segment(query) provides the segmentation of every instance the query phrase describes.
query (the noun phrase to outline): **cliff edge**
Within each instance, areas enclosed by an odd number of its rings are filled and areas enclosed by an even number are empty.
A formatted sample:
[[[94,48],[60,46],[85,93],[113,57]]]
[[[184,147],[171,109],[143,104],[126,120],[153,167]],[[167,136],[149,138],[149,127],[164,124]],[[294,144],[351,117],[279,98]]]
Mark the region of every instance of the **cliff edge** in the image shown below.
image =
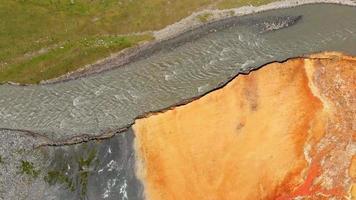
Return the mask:
[[[272,199],[287,200],[299,197],[303,199],[356,199],[356,193],[356,59],[337,53],[323,53],[304,58],[291,59],[282,63],[269,64],[247,75],[240,75],[223,87],[208,94],[188,104],[160,113],[153,114],[145,118],[138,119],[133,127],[136,137],[136,148],[139,162],[137,171],[145,187],[145,196],[149,199],[159,200],[182,199],[241,200]]]

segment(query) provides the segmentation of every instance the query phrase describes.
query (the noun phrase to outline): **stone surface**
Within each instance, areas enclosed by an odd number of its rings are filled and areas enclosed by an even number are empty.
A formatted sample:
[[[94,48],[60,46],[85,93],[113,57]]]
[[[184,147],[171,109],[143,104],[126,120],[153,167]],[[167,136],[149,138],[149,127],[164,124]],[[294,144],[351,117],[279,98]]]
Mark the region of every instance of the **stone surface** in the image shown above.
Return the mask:
[[[38,138],[18,132],[10,131],[0,131],[0,200],[10,200],[14,199],[19,200],[33,200],[44,199],[49,200],[53,199],[50,194],[46,194],[46,184],[43,180],[43,170],[42,166],[46,166],[47,161],[41,149],[33,148],[43,141],[39,138]]]
[[[247,75],[240,75],[221,89],[214,91],[191,103],[181,106],[137,120],[133,128],[136,136],[136,148],[139,160],[137,172],[144,184],[146,198],[151,200],[190,199],[208,199],[212,200],[235,199],[243,200],[270,199],[286,200],[293,199],[354,199],[356,195],[355,183],[356,167],[356,59],[336,53],[323,53],[306,58],[292,59],[282,63],[272,63]]]

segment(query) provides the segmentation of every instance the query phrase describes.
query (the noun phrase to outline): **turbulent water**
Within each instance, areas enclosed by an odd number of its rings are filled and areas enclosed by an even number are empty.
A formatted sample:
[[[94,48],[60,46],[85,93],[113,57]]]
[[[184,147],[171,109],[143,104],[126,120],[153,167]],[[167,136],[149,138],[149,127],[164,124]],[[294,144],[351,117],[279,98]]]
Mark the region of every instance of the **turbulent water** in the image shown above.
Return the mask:
[[[47,190],[47,196],[53,196],[57,199],[69,200],[88,199],[98,200],[99,199],[143,199],[143,187],[135,175],[135,157],[133,149],[133,141],[134,137],[131,131],[132,130],[100,143],[92,142],[80,145],[67,146],[48,149],[51,161],[47,168],[49,174],[60,175],[66,177],[68,181],[64,182],[58,181],[58,176],[52,176],[53,178],[46,181],[53,185],[61,186],[55,192],[52,190]]]
[[[189,98],[199,96],[217,87],[237,74],[260,66],[269,62],[321,51],[340,51],[350,54],[356,54],[356,8],[332,5],[307,5],[295,8],[276,10],[243,17],[234,18],[206,27],[210,31],[174,48],[167,47],[151,56],[137,61],[111,71],[67,82],[57,84],[25,87],[5,85],[0,85],[0,128],[24,129],[39,132],[55,139],[64,138],[83,133],[98,134],[104,130],[119,128],[131,123],[138,116],[144,113],[165,108]],[[133,134],[131,130],[104,142],[83,144],[67,147],[54,148],[48,147],[46,169],[46,181],[55,184],[46,189],[54,199],[142,199],[142,186],[135,177],[134,172]],[[49,174],[57,178],[57,183]],[[60,186],[55,186],[60,179]]]
[[[342,51],[351,54],[355,54],[356,32],[356,18],[356,8],[332,5],[308,5],[295,8],[276,10],[238,18],[227,22],[224,26],[233,25],[222,30],[210,33],[190,42],[184,44],[173,50],[165,50],[157,53],[150,57],[104,73],[68,82],[50,85],[22,87],[5,85],[0,86],[0,127],[24,129],[42,132],[52,138],[57,138],[84,133],[98,133],[104,130],[118,128],[133,122],[134,118],[141,114],[151,111],[158,110],[192,97],[205,93],[239,72],[276,60],[280,60],[313,52],[332,50]],[[286,19],[296,23],[292,26],[285,26],[282,22]],[[275,18],[274,27],[281,26],[279,30],[268,28]],[[295,21],[294,17],[301,18]]]

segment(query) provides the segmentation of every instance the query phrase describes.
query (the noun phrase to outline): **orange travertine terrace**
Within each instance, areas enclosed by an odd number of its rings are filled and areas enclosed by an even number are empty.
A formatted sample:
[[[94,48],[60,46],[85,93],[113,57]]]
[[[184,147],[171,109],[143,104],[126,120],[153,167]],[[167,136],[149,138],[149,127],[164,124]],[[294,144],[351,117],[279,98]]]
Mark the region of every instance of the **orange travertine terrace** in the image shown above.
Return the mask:
[[[281,200],[304,199],[356,199],[356,73],[356,59],[335,53],[325,53],[311,56],[307,58],[292,59],[282,63],[273,63],[247,75],[240,75],[223,88],[212,92],[186,105],[181,106],[137,120],[134,126],[139,163],[138,173],[145,186],[145,197],[150,200],[247,200],[274,199]]]

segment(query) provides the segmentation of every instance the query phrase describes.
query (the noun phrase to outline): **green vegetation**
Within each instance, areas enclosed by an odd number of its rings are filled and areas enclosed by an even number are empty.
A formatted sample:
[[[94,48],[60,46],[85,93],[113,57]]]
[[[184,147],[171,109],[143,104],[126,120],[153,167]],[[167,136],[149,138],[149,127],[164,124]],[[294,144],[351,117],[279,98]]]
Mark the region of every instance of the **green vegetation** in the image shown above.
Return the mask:
[[[220,8],[226,8],[251,4],[258,5],[264,3],[271,2],[271,0],[223,0],[218,3],[214,0],[181,0],[177,1],[165,0],[1,0],[0,5],[0,83],[9,81],[23,83],[37,83],[43,80],[54,78],[105,57],[112,53],[137,44],[142,41],[153,40],[152,36],[148,34],[134,36],[132,33],[160,29],[181,19],[200,9],[210,6],[216,6]]]
[[[207,22],[209,20],[212,15],[211,13],[203,13],[205,14],[201,14],[196,17],[200,20],[200,22],[206,23],[204,22]]]
[[[229,15],[232,16],[236,15],[235,14],[235,11],[231,10],[233,11],[229,11]]]
[[[152,37],[148,35],[141,35],[137,36],[113,36],[91,37],[85,38],[75,41],[68,41],[57,47],[52,49],[47,52],[22,61],[19,63],[12,64],[1,70],[0,79],[2,82],[7,81],[13,81],[23,83],[37,83],[43,80],[50,79],[74,70],[80,67],[94,62],[97,60],[108,56],[112,53],[117,52],[123,49],[137,44],[138,42],[151,39]]]
[[[83,157],[79,158],[78,162],[79,166],[79,181],[81,188],[80,195],[83,199],[86,194],[87,190],[88,180],[90,173],[90,168],[93,164],[94,159],[95,161],[96,155],[96,150],[94,149],[92,149],[89,153],[86,159]]]
[[[45,177],[44,178],[45,181],[50,185],[60,184],[65,185],[68,190],[72,191],[76,190],[75,189],[72,179],[64,173],[60,171],[49,171]]]
[[[98,160],[96,148],[86,143],[79,146],[81,147],[77,149],[73,149],[69,157],[64,157],[64,151],[56,155],[56,158],[53,159],[56,163],[53,167],[49,169],[44,179],[49,185],[54,185],[59,184],[64,186],[69,191],[73,192],[77,191],[80,199],[85,199],[87,192],[89,178],[92,172],[96,171],[99,163],[99,158]],[[72,166],[70,168],[67,166]]]
[[[40,170],[36,170],[32,162],[21,160],[20,171],[21,174],[25,174],[30,176],[34,178],[37,178],[40,173]]]
[[[222,2],[221,0],[217,6],[220,9],[226,9],[239,7],[249,5],[257,6],[267,4],[275,1],[277,0],[223,0]]]

